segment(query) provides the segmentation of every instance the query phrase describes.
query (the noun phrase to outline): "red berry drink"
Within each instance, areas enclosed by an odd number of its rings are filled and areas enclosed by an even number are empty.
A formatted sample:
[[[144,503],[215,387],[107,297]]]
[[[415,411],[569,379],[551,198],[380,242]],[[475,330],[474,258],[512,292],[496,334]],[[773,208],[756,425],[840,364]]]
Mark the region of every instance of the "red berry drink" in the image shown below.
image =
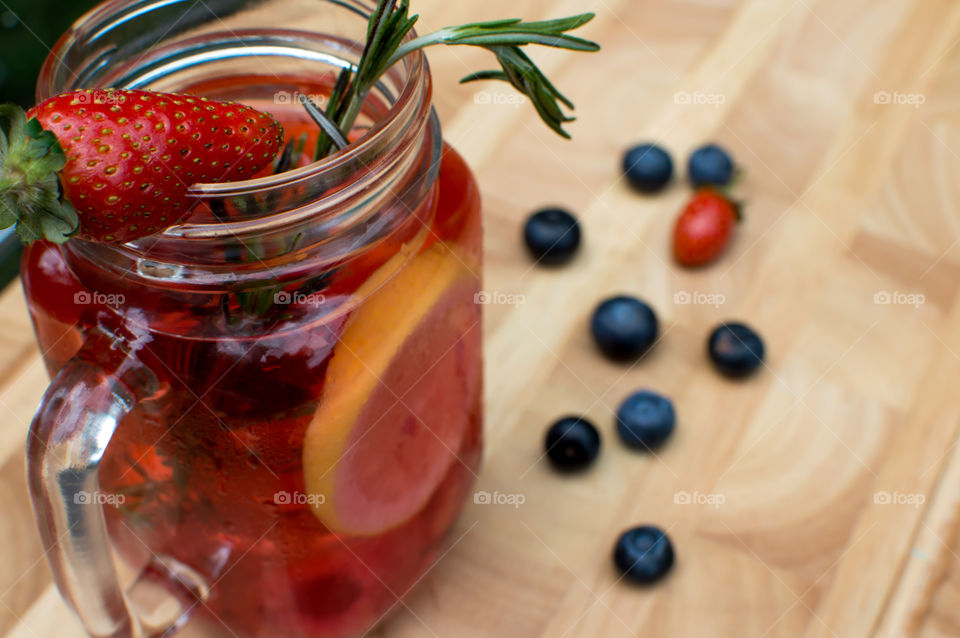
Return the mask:
[[[276,285],[247,291],[240,286],[147,285],[143,277],[118,278],[81,254],[83,242],[33,244],[23,255],[23,282],[42,351],[51,374],[76,355],[108,367],[119,357],[132,354],[156,380],[117,429],[101,465],[101,490],[115,497],[107,513],[111,534],[121,555],[135,566],[156,558],[181,564],[202,575],[210,592],[192,613],[207,633],[252,638],[328,638],[359,635],[381,620],[433,565],[470,491],[480,459],[482,390],[480,289],[481,237],[479,194],[470,171],[458,153],[444,145],[436,179],[403,220],[314,273],[296,270],[300,251],[322,251],[322,246],[297,247],[293,236],[287,261],[266,245],[227,241],[210,260],[241,273],[267,253],[284,263]],[[191,86],[190,91],[212,98],[236,97],[236,86],[243,86],[242,102],[273,113],[284,125],[288,140],[306,136],[293,165],[309,164],[317,130],[297,105],[256,103],[269,85],[263,78],[243,78],[224,84]],[[242,207],[215,205],[198,209],[196,219],[242,220],[255,214]],[[327,84],[295,85],[305,93],[324,93]],[[169,252],[158,256],[158,262],[172,262]],[[369,124],[381,115],[373,105]],[[151,267],[141,260],[139,275]]]
[[[7,149],[0,204],[26,244],[22,279],[41,348],[53,378],[29,431],[26,469],[38,527],[57,588],[92,637],[171,636],[182,628],[202,638],[346,638],[368,633],[431,570],[468,496],[480,462],[482,433],[481,214],[477,185],[462,158],[445,144],[432,103],[433,82],[422,49],[437,45],[481,47],[494,54],[503,72],[474,72],[462,81],[506,80],[531,100],[544,123],[563,137],[573,106],[519,47],[543,45],[594,52],[600,45],[568,33],[592,21],[593,13],[535,22],[513,19],[459,25],[417,36],[408,2],[347,0],[219,0],[212,8],[162,0],[106,0],[76,22],[55,46],[38,76],[36,108],[0,107],[0,143]],[[135,573],[125,584],[117,569],[114,548]]]

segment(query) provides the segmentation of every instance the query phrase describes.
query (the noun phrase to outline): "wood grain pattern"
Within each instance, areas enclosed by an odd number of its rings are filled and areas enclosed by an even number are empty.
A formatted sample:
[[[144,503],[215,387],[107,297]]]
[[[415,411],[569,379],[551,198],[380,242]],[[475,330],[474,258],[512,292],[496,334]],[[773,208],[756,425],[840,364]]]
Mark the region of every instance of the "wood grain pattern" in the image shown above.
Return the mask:
[[[521,508],[468,505],[451,548],[408,601],[374,634],[383,638],[775,637],[960,636],[960,401],[953,386],[960,373],[960,185],[960,5],[950,0],[584,0],[453,2],[417,0],[426,27],[508,15],[541,18],[593,9],[599,16],[583,33],[605,45],[594,57],[547,50],[536,55],[579,107],[572,143],[553,138],[529,109],[474,100],[477,91],[507,91],[499,86],[458,86],[455,79],[487,62],[482,51],[436,50],[430,54],[446,136],[473,164],[484,190],[487,248],[486,289],[524,296],[522,305],[487,307],[488,449],[479,489],[525,495]],[[19,289],[0,296],[0,406],[8,423],[0,433],[0,596],[0,636],[83,637],[51,586],[25,494],[22,454],[25,431],[46,381]],[[749,201],[747,220],[731,252],[710,270],[681,271],[668,258],[671,220],[689,192],[680,183],[656,199],[632,194],[617,173],[620,151],[634,140],[659,140],[681,161],[694,146],[710,138],[728,146],[748,169],[740,190]],[[599,298],[617,292],[637,293],[656,306],[664,326],[662,343],[638,366],[611,365],[597,357],[585,328],[589,312]],[[621,398],[638,387],[654,387],[676,398],[680,423],[676,438],[657,456],[636,455],[616,445],[611,418]],[[517,239],[527,212],[551,202],[570,206],[582,216],[588,243],[575,266],[559,271],[532,268]],[[668,529],[678,551],[676,571],[660,586],[641,590],[619,583],[608,556],[621,529],[648,521]],[[601,462],[584,477],[558,478],[539,459],[542,432],[549,421],[566,412],[584,413],[602,424],[607,443]],[[713,323],[745,317],[765,334],[770,352],[767,370],[746,384],[720,380],[704,362],[704,340]],[[677,292],[723,295],[720,305],[675,303]],[[677,503],[681,493],[723,496],[721,506]],[[922,294],[924,304],[876,303],[887,295]],[[922,105],[884,104],[877,96],[922,96]],[[923,503],[883,504],[883,494]]]

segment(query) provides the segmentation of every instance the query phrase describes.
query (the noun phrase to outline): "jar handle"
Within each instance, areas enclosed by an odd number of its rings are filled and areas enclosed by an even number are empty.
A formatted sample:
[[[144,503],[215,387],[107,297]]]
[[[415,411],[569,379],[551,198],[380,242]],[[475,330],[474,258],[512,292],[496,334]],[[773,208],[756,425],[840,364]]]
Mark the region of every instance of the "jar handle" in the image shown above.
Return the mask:
[[[114,565],[104,512],[105,499],[99,490],[99,465],[118,424],[133,409],[144,386],[156,377],[129,354],[112,373],[78,355],[57,374],[47,391],[31,427],[27,446],[29,486],[36,519],[48,560],[61,595],[78,616],[92,638],[143,638],[172,635],[186,619],[188,613],[206,593],[200,578],[185,566],[156,556],[125,593]],[[135,385],[124,380],[136,379]]]

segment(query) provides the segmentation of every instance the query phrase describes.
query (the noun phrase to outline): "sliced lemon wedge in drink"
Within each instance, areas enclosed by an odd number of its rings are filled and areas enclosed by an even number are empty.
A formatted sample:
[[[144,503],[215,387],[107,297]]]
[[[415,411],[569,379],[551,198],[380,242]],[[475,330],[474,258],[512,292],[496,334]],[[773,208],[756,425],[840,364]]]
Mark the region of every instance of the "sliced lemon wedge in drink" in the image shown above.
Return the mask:
[[[424,507],[454,463],[480,392],[480,310],[474,299],[478,279],[451,248],[439,242],[417,256],[360,304],[345,326],[327,370],[322,397],[305,437],[303,452],[304,480],[309,494],[323,497],[310,499],[315,514],[324,525],[335,532],[363,536],[374,535],[403,524]]]

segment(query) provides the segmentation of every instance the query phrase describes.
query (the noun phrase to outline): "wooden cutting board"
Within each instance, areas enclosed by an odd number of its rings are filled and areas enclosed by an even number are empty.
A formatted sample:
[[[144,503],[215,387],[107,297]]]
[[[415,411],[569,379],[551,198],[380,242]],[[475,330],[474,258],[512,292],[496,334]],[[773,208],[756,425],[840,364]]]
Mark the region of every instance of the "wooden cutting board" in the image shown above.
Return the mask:
[[[431,52],[444,133],[474,165],[486,198],[487,291],[519,296],[520,304],[487,307],[487,453],[479,490],[524,495],[522,506],[468,505],[449,551],[376,636],[395,638],[827,637],[960,636],[960,448],[956,445],[960,420],[960,307],[960,185],[960,4],[952,0],[493,0],[480,2],[417,1],[425,27],[514,15],[537,19],[594,9],[599,18],[583,32],[605,46],[596,56],[541,50],[535,54],[579,107],[573,143],[553,138],[527,106],[516,108],[501,85],[458,87],[455,79],[490,63],[483,51],[453,50]],[[23,450],[26,428],[46,382],[19,290],[10,289],[0,299],[0,407],[8,419],[0,434],[0,633],[10,638],[82,636],[52,587],[25,494]],[[630,193],[617,171],[621,152],[629,143],[657,139],[681,165],[692,147],[712,139],[728,146],[747,170],[739,191],[748,202],[747,219],[731,252],[712,268],[691,273],[674,267],[667,246],[673,218],[689,191],[680,183],[655,199]],[[640,295],[657,308],[664,338],[647,360],[633,367],[609,364],[594,353],[585,324],[599,298],[619,291]],[[657,389],[675,398],[680,421],[675,438],[656,457],[628,452],[615,442],[612,411],[629,392],[642,386]],[[522,221],[532,208],[559,203],[579,212],[587,246],[575,264],[560,271],[533,268],[518,241]],[[668,529],[678,553],[677,569],[662,585],[642,590],[618,582],[609,555],[620,530],[647,521]],[[540,459],[542,431],[553,418],[570,412],[586,414],[602,426],[606,445],[600,462],[584,477],[558,478]],[[704,341],[712,325],[730,317],[748,320],[767,338],[770,366],[750,382],[734,383],[719,378],[705,362]],[[684,304],[682,294],[723,303]]]

